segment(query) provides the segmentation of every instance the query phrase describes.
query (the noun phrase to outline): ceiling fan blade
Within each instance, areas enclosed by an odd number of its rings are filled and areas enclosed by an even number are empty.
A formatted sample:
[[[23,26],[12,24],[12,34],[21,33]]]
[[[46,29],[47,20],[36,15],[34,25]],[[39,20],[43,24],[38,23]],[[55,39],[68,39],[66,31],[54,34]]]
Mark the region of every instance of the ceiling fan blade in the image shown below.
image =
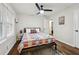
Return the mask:
[[[44,9],[44,11],[52,11],[54,10],[48,9]]]
[[[39,7],[38,3],[35,3],[35,4],[38,9],[39,11],[40,9],[40,5]]]
[[[41,13],[39,12],[36,14],[39,15]]]

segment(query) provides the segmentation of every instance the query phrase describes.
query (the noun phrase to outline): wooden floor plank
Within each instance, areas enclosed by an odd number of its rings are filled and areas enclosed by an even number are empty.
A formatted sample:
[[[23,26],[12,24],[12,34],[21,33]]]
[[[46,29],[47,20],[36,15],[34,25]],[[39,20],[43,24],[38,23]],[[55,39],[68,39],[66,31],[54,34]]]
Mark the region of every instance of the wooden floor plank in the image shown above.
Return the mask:
[[[76,48],[64,43],[59,41],[55,42],[57,43],[58,49],[59,50],[63,53],[67,55],[79,55],[79,48]]]

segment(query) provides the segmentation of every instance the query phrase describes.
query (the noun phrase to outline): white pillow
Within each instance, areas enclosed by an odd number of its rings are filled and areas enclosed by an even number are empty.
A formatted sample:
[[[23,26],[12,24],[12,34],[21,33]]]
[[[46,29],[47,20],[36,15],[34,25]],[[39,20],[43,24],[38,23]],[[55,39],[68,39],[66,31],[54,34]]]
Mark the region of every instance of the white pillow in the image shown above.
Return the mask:
[[[40,30],[38,29],[35,30],[38,32],[40,32]]]
[[[26,33],[30,33],[30,29],[26,29]]]

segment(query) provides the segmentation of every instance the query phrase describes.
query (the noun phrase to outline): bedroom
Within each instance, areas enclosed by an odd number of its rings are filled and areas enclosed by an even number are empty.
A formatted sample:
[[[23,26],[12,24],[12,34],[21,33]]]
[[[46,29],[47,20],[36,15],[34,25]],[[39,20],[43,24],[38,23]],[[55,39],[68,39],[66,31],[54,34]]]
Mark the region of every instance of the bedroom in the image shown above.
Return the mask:
[[[30,55],[34,54],[39,55],[55,55],[53,54],[58,55],[74,55],[72,54],[76,55],[79,54],[79,46],[78,42],[79,44],[78,35],[78,17],[79,7],[78,9],[79,4],[77,3],[36,3],[38,4],[34,3],[0,3],[0,54],[3,55],[7,55],[7,54],[11,55],[15,55],[19,54],[18,49],[18,47],[24,36],[25,35],[27,35],[28,39],[31,35],[29,34],[24,34],[24,28],[26,29],[25,32],[27,32],[25,33],[30,32],[28,33],[33,32],[35,37],[32,38],[39,38],[39,39],[41,42],[40,37],[42,37],[42,39],[47,39],[47,38],[52,36],[53,38],[56,42],[55,47],[52,48],[55,48],[53,51],[52,53],[51,49],[47,49],[51,47],[50,46],[48,43],[44,43],[45,45],[43,49],[41,45],[39,46],[38,44],[37,48],[29,49],[28,50],[28,54],[27,51],[23,51],[22,53],[23,55],[27,54],[26,55],[30,54]],[[22,39],[20,40],[19,36],[20,30],[23,35]],[[48,9],[53,11],[44,11],[44,9]],[[53,36],[52,33],[52,28],[53,30]],[[33,43],[31,42],[30,42],[29,45]],[[38,32],[36,35],[35,32]],[[22,48],[24,47],[20,45]],[[50,39],[48,42],[50,41],[51,43]],[[58,49],[56,50],[55,50],[56,48]],[[34,51],[33,52],[33,53],[30,52]],[[39,7],[36,6],[38,5]],[[42,9],[42,13],[41,11]],[[53,21],[53,25],[52,23]],[[38,31],[35,31],[36,30]],[[57,47],[56,46],[57,44]]]

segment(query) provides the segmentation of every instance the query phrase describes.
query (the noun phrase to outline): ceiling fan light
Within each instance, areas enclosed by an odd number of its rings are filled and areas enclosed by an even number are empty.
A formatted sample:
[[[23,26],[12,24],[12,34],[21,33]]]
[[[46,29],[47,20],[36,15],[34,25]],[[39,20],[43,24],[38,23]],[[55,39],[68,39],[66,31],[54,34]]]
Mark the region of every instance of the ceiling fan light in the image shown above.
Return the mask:
[[[44,10],[40,10],[40,14],[44,14]]]

